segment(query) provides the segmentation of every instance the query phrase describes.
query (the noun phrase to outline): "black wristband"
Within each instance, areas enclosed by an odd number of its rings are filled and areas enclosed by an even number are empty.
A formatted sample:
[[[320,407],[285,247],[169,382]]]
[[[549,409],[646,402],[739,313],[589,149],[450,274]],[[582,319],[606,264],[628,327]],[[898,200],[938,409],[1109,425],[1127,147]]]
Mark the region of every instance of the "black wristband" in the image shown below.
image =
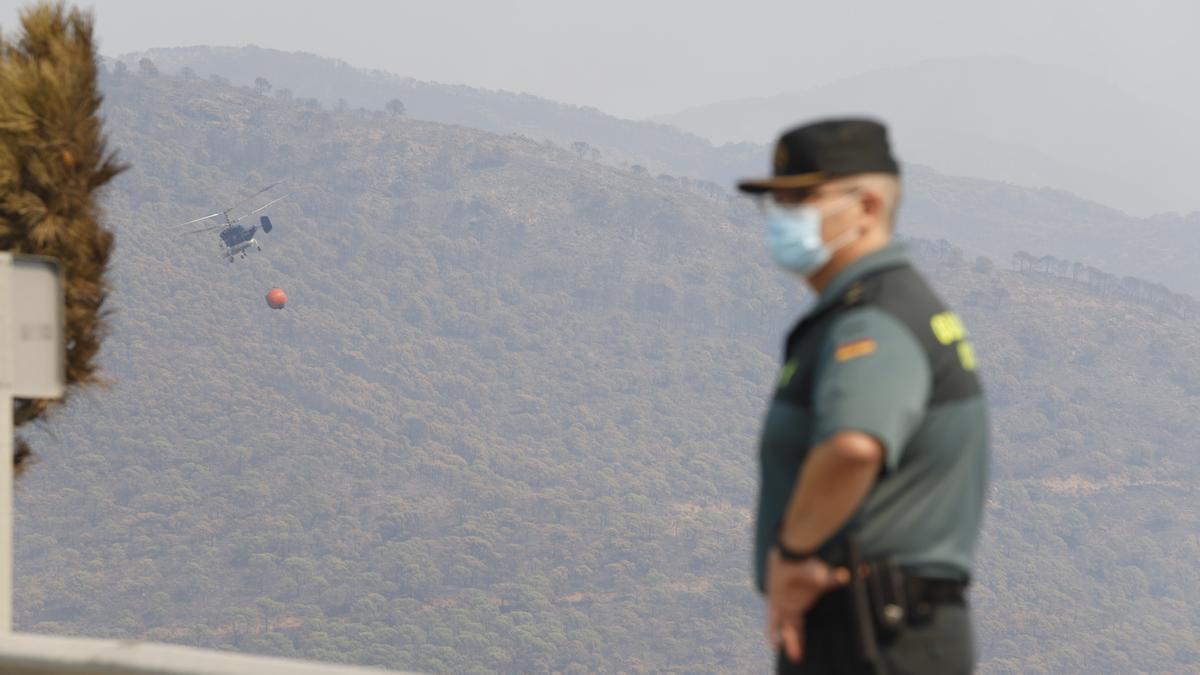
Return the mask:
[[[775,546],[779,551],[782,559],[789,562],[801,562],[816,556],[817,550],[805,551],[800,551],[788,548],[782,541],[782,522],[776,530]]]
[[[816,551],[803,552],[790,549],[784,545],[780,539],[776,539],[776,547],[779,551],[782,559],[789,562],[802,562],[816,556]]]

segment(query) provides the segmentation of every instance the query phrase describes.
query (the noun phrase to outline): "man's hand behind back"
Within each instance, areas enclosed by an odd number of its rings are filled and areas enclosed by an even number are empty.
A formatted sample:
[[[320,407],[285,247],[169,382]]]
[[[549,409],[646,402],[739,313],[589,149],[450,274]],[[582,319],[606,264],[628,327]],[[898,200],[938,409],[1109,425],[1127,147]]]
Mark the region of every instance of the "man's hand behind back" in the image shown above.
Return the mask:
[[[822,596],[829,591],[848,584],[850,579],[849,571],[844,568],[834,568],[815,557],[797,562],[784,560],[778,549],[772,549],[768,558],[766,587],[767,625],[767,639],[773,650],[783,649],[791,661],[799,663],[803,654],[804,616]]]

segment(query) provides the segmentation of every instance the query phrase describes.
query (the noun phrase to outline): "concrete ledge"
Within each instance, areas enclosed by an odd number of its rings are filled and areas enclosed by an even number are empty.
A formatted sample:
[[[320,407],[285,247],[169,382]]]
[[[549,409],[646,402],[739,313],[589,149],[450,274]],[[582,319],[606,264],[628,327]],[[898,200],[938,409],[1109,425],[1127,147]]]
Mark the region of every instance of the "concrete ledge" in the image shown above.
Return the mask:
[[[249,655],[150,642],[59,637],[27,634],[0,635],[0,674],[45,675],[281,675],[375,675],[400,672],[369,668]]]

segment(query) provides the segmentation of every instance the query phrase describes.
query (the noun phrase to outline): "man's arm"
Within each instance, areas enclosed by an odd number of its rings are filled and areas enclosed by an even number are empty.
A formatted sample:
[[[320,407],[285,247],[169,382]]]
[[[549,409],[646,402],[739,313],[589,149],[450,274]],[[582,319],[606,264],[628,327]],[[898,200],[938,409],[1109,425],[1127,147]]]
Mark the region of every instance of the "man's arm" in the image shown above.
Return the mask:
[[[808,552],[816,549],[842,527],[866,497],[883,467],[885,453],[882,445],[872,436],[856,431],[842,431],[829,438],[812,449],[800,472],[779,533],[779,540],[787,550]]]
[[[790,551],[809,552],[819,547],[840,529],[860,506],[881,473],[897,469],[904,445],[923,417],[932,383],[932,375],[925,352],[905,325],[879,309],[865,308],[846,314],[832,328],[823,348],[814,388],[815,442],[802,465],[782,524],[781,543]]]

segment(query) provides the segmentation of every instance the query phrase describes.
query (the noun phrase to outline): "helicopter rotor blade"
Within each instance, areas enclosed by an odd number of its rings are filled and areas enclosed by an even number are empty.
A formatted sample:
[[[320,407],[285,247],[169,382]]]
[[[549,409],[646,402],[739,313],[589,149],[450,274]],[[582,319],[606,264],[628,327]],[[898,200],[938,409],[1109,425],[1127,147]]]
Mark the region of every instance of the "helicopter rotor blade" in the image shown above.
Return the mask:
[[[186,234],[193,234],[206,232],[224,228],[224,225],[215,225],[190,231]]]
[[[273,200],[253,210],[238,216],[238,217],[230,219],[230,224],[237,223],[243,219],[258,213],[264,210],[270,206],[290,196],[290,193]]]
[[[283,180],[272,183],[252,194],[240,200],[233,206],[232,206],[223,213],[229,213],[234,211],[246,203],[258,196],[284,183],[286,181]]]
[[[212,214],[176,225],[175,227],[181,227],[199,222],[210,219],[216,217],[224,215],[224,212],[219,212]]]
[[[182,227],[214,218],[221,217],[226,219],[227,223],[195,230],[189,233],[203,232],[226,227],[233,224],[246,217],[252,215],[290,195],[285,195],[269,202],[265,205],[236,218],[230,219],[229,215],[251,199],[282,184],[287,181],[281,180],[270,184],[251,195],[241,200],[236,204],[228,209],[182,223],[174,227]]]
[[[248,213],[247,215],[253,215],[282,200],[291,195],[290,193],[282,196],[269,202],[258,208]]]

